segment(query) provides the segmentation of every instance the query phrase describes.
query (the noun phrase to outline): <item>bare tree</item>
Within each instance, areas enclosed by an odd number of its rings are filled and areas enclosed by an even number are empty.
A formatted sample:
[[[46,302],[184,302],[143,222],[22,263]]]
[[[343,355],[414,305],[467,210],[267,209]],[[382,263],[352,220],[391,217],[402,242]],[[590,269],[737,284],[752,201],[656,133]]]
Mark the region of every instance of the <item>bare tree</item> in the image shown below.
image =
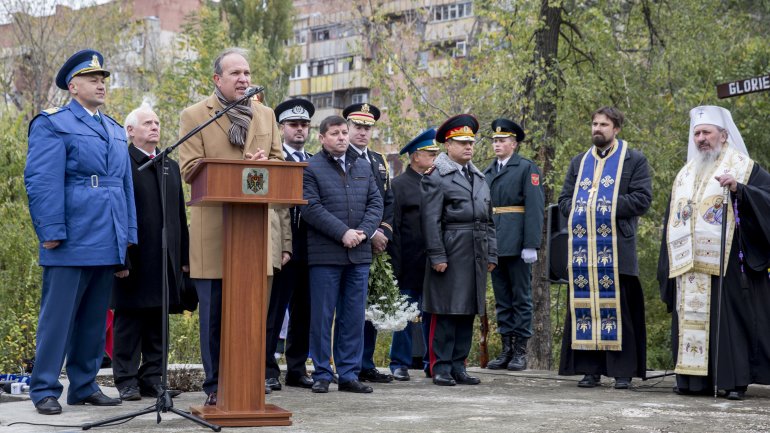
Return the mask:
[[[15,53],[12,60],[10,86],[7,92],[11,94],[11,99],[19,110],[30,108],[30,116],[49,106],[62,104],[67,96],[62,93],[54,91],[53,83],[58,69],[69,56],[80,49],[91,48],[97,49],[109,59],[112,54],[118,52],[124,31],[132,25],[130,2],[115,1],[102,5],[94,5],[75,10],[61,4],[61,0],[5,0],[0,7],[0,13],[11,17],[11,25],[14,46],[9,50]]]

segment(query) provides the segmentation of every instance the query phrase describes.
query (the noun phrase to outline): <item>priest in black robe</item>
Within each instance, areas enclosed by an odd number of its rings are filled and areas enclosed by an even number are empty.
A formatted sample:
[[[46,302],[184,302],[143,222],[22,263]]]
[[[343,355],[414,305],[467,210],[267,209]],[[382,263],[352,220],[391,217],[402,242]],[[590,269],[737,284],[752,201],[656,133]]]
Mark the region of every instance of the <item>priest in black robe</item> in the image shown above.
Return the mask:
[[[770,174],[751,159],[729,112],[721,107],[703,106],[692,109],[688,161],[675,180],[669,207],[666,214],[658,271],[662,299],[672,314],[672,351],[677,373],[674,391],[680,394],[713,394],[715,385],[730,400],[743,400],[749,383],[770,384],[770,280],[768,276],[770,259]],[[727,219],[725,275],[720,296],[718,263],[721,250],[721,226],[723,217]],[[697,280],[697,273],[703,274],[706,284],[698,290],[687,292],[687,280]],[[725,190],[729,191],[729,199],[719,198]],[[700,308],[700,314],[692,314]]]
[[[624,114],[614,107],[602,107],[592,114],[592,148],[572,158],[558,201],[560,212],[572,221],[574,216],[589,212],[597,216],[609,208],[613,227],[618,229],[600,236],[614,238],[615,250],[608,255],[616,265],[613,279],[618,288],[613,308],[620,311],[610,325],[616,335],[614,348],[599,341],[590,349],[574,337],[578,326],[588,329],[602,329],[593,335],[603,334],[607,327],[606,316],[599,317],[602,304],[607,305],[605,298],[595,293],[601,283],[591,288],[594,293],[591,298],[594,308],[588,319],[575,326],[581,320],[572,310],[574,289],[580,282],[570,284],[569,299],[563,334],[559,375],[584,374],[577,387],[590,388],[600,385],[601,375],[615,378],[614,389],[629,389],[633,377],[646,378],[646,334],[644,296],[640,281],[636,243],[636,234],[640,217],[646,213],[652,203],[652,181],[647,160],[641,151],[629,148],[626,142],[617,138],[623,124]],[[601,176],[587,180],[581,174],[589,159],[601,166],[600,160],[610,160],[622,151],[626,152],[621,158],[622,168],[616,176],[609,178]],[[576,226],[574,237],[588,236],[591,252],[586,252],[584,261],[599,262],[605,258],[599,256],[602,249],[597,246],[600,238],[593,229],[581,234]],[[568,259],[574,276],[574,264],[581,259],[580,251],[574,250]],[[592,198],[573,200],[579,190],[593,190]],[[607,194],[595,189],[600,184],[609,186],[617,190]],[[603,199],[617,197],[612,205]]]

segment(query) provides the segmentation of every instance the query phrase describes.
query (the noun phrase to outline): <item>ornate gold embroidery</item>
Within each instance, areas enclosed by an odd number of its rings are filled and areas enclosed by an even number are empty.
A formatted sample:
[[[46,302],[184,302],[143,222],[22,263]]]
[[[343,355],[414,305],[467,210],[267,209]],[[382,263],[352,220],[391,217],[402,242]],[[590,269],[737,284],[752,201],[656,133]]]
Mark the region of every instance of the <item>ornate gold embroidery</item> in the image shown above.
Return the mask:
[[[587,230],[580,224],[578,224],[573,230],[573,235],[577,236],[578,238],[582,238],[587,232]]]
[[[606,289],[610,287],[614,282],[613,280],[606,275],[604,275],[600,281],[599,279],[599,284]]]
[[[587,177],[582,181],[581,181],[579,185],[583,190],[587,190],[592,185],[592,181],[588,178]]]
[[[606,188],[614,184],[616,182],[608,175],[606,175],[601,181],[602,185]]]

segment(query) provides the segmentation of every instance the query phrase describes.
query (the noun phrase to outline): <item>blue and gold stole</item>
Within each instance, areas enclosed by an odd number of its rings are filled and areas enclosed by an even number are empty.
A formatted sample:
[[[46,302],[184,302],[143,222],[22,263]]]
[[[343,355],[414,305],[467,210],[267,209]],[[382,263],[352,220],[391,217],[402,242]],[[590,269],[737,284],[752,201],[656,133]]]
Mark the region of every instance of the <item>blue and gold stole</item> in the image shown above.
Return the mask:
[[[570,230],[568,241],[568,253],[571,260],[569,268],[569,284],[572,327],[571,346],[573,350],[621,350],[622,336],[617,245],[616,204],[621,175],[627,148],[626,142],[619,141],[605,158],[599,158],[595,146],[582,159],[573,196],[572,206],[568,223]]]

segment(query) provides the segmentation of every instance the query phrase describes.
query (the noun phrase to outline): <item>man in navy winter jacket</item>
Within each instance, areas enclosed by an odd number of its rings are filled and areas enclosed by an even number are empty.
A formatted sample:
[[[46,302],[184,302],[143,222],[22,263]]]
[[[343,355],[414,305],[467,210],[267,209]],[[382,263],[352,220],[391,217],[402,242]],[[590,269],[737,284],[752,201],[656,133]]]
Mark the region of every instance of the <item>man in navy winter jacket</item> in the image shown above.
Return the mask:
[[[330,363],[332,321],[335,320],[334,358],[339,378],[339,391],[370,393],[372,388],[359,383],[358,377],[361,367],[363,331],[369,269],[372,259],[372,249],[368,242],[374,234],[382,218],[383,202],[374,179],[371,168],[364,160],[346,160],[346,151],[349,145],[347,122],[340,116],[329,116],[321,122],[319,139],[322,144],[322,151],[310,158],[303,179],[304,198],[309,202],[301,210],[302,217],[308,224],[308,256],[311,304],[310,349],[315,367],[313,392],[326,393],[333,374]]]

